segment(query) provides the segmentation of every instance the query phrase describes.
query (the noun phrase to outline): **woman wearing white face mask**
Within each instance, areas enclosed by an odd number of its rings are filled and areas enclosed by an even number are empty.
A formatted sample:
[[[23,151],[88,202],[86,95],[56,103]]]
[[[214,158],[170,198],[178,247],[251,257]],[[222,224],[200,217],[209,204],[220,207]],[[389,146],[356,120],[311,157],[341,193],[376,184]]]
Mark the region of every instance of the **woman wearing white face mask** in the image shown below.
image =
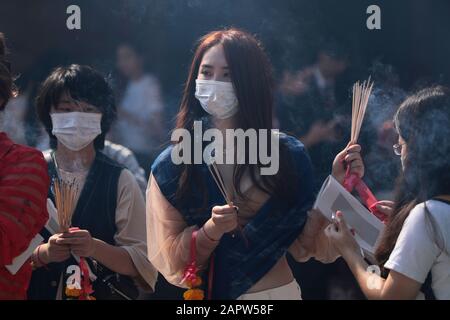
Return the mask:
[[[224,120],[233,117],[238,111],[238,101],[231,82],[227,82],[212,80],[203,80],[199,77],[196,81],[196,91],[195,96],[199,101],[205,111],[219,120]]]
[[[239,164],[229,163],[216,165],[234,205],[222,205],[225,201],[205,163],[194,165],[187,163],[175,165],[170,157],[174,146],[168,147],[153,163],[147,191],[147,227],[149,259],[170,283],[182,287],[194,286],[191,278],[183,279],[185,269],[191,261],[195,244],[195,261],[200,270],[203,288],[211,299],[301,299],[300,289],[287,263],[286,254],[290,253],[299,261],[306,261],[312,256],[324,262],[334,261],[337,257],[324,236],[320,236],[320,230],[326,226],[326,219],[314,214],[308,217],[307,213],[314,201],[314,195],[311,163],[303,145],[293,137],[280,133],[279,172],[273,175],[260,175],[261,164]],[[234,29],[209,33],[201,39],[192,62],[177,120],[177,129],[187,130],[193,135],[194,121],[202,121],[223,132],[228,129],[266,129],[271,135],[272,123],[273,93],[270,63],[259,42],[250,34]],[[348,147],[349,154],[341,153],[338,157],[351,163],[353,172],[363,175],[358,145]],[[342,182],[345,172],[343,161],[337,161],[332,173]],[[189,299],[201,297],[201,291],[186,291],[185,298]],[[248,142],[244,149],[236,152],[250,158],[250,150]]]
[[[37,109],[39,117],[49,134],[51,146],[53,151],[47,159],[50,176],[75,183],[80,191],[72,216],[70,232],[51,234],[42,233],[48,240],[36,249],[34,254],[36,267],[28,293],[31,299],[67,299],[66,282],[71,277],[80,284],[81,279],[76,279],[78,264],[74,256],[85,257],[97,279],[93,283],[94,297],[98,299],[114,299],[137,298],[137,284],[144,289],[153,290],[156,280],[156,272],[146,257],[144,200],[134,176],[126,169],[105,156],[101,151],[105,138],[116,112],[112,90],[102,76],[90,67],[77,65],[72,65],[68,67],[56,69],[43,84],[37,99]],[[49,191],[49,197],[54,201],[54,185]]]

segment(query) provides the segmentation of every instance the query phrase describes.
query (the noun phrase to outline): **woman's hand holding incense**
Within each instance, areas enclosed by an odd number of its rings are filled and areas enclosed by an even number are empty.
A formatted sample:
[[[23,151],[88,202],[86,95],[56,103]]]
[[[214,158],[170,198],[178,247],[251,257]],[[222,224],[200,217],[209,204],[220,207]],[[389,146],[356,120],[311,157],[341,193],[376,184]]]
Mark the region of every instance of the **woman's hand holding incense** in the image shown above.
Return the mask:
[[[350,173],[356,173],[361,179],[364,175],[364,166],[360,152],[361,152],[361,147],[357,144],[350,144],[335,157],[332,168],[332,175],[339,183],[343,184],[347,169],[347,166],[350,166]]]
[[[216,240],[218,240],[226,233],[230,232],[234,230],[238,227],[238,219],[236,207],[228,205],[222,206],[215,206],[212,208],[212,212],[210,220],[205,224],[207,231],[210,231],[211,237],[215,237]]]
[[[70,229],[70,231],[62,234],[62,235],[57,241],[56,243],[70,246],[72,253],[78,256],[83,257],[90,257],[94,256],[95,252],[95,239],[91,235],[88,230],[74,229]]]
[[[58,239],[60,239],[63,234],[54,234],[49,238],[48,242],[40,246],[39,251],[36,252],[36,254],[39,254],[39,258],[43,263],[47,264],[55,262],[62,262],[70,258],[70,246],[62,244],[58,244]]]

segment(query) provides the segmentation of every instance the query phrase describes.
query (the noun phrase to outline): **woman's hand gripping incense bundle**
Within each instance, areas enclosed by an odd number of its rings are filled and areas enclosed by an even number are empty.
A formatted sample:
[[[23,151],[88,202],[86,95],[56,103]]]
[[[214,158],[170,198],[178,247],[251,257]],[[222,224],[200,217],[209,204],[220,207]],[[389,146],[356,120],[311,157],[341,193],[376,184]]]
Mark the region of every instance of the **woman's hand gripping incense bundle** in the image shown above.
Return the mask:
[[[216,183],[228,206],[235,208],[235,209],[237,213],[239,209],[235,206],[234,206],[232,198],[228,193],[224,182],[222,176],[221,176],[216,164],[213,161],[208,167],[208,168]],[[237,228],[245,242],[248,248],[249,244],[247,238],[246,238],[242,228],[238,223]]]
[[[78,186],[73,182],[67,182],[61,179],[57,178],[54,181],[54,190],[56,206],[59,226],[62,233],[69,232],[71,225],[72,216],[75,209],[77,198],[79,193]]]
[[[74,182],[68,182],[58,178],[54,179],[54,192],[60,232],[65,233],[79,228],[71,228],[72,217],[74,212],[79,194],[79,190],[78,185]],[[69,297],[81,300],[91,300],[95,299],[91,295],[93,292],[92,286],[89,277],[89,271],[87,263],[84,257],[79,257],[79,264],[82,275],[81,283],[66,283],[65,293]]]
[[[184,271],[184,277],[182,282],[186,283],[189,288],[184,294],[184,300],[204,300],[204,292],[199,288],[202,282],[200,277],[198,274],[199,270],[196,264],[196,252],[195,248],[196,244],[197,231],[195,231],[192,236],[191,247],[191,261]],[[228,193],[222,177],[215,163],[213,162],[207,166],[219,190],[229,207],[234,208],[237,215],[238,209],[233,203],[232,199]],[[212,280],[214,268],[214,255],[211,255],[209,278],[208,283],[210,287],[208,289],[209,295],[208,299],[211,299],[210,295],[212,291]],[[247,247],[250,246],[241,226],[237,223],[237,228],[245,242]]]
[[[366,110],[373,85],[369,76],[369,79],[361,84],[358,82],[354,84],[353,88],[352,111],[352,117],[351,138],[349,143],[349,147],[356,144],[360,133]],[[343,185],[347,191],[351,192],[355,189],[362,201],[375,216],[384,222],[387,218],[386,214],[377,209],[378,201],[367,186],[357,174],[350,172],[350,166],[348,166]]]

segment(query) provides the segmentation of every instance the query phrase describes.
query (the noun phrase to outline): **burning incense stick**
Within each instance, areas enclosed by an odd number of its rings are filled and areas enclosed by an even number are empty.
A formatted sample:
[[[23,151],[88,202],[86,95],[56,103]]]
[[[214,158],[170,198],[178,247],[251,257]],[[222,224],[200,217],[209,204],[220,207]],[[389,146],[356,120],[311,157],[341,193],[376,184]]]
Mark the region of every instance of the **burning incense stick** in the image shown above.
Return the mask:
[[[351,139],[351,143],[357,143],[365,113],[369,98],[373,87],[373,83],[370,78],[366,81],[364,81],[362,85],[358,82],[354,84],[353,88],[352,109],[352,116]]]
[[[72,182],[67,182],[58,178],[54,178],[54,183],[55,199],[60,229],[61,232],[67,232],[71,225],[71,221],[73,213],[76,203],[78,195],[79,190],[77,185],[74,181]]]

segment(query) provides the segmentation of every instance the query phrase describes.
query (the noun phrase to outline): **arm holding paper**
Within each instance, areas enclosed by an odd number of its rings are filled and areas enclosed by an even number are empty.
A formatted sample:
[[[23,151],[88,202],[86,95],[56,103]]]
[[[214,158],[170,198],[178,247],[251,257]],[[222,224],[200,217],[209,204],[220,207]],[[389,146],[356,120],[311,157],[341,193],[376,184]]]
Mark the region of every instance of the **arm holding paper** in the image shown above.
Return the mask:
[[[339,257],[339,253],[334,247],[331,241],[325,235],[324,230],[331,222],[324,216],[319,209],[314,209],[309,212],[308,220],[301,234],[290,247],[289,251],[297,262],[303,262],[307,261],[312,257],[323,263],[329,263],[333,262]],[[364,167],[360,153],[361,148],[358,144],[349,145],[337,155],[333,163],[332,174],[339,183],[343,183],[346,172],[346,165],[350,166],[350,172],[356,174],[361,178],[364,174]]]
[[[304,246],[309,248],[310,256],[317,256],[316,259],[322,262],[333,262],[330,258],[342,256],[355,276],[363,292],[368,299],[414,299],[420,287],[419,283],[391,269],[389,276],[386,280],[369,270],[369,266],[361,253],[361,249],[368,259],[372,259],[385,225],[342,186],[345,175],[343,159],[350,165],[351,170],[357,171],[361,178],[364,173],[364,166],[359,154],[350,156],[344,150],[336,158],[333,165],[333,174],[324,183],[319,193],[311,217],[300,238]],[[379,201],[376,208],[388,216],[392,211],[393,203],[389,201]],[[313,217],[319,213],[323,214],[321,218],[326,220],[308,230],[308,224],[313,225]],[[311,236],[315,233],[311,230],[315,230],[316,237]],[[332,218],[336,212],[336,219]],[[316,221],[320,219],[316,217]]]
[[[391,270],[386,280],[379,276],[367,270],[369,266],[360,253],[360,249],[358,244],[350,231],[342,213],[338,211],[337,217],[334,223],[329,225],[326,230],[327,237],[333,242],[336,248],[342,256],[351,270],[359,284],[360,288],[368,299],[384,299],[388,300],[395,299],[415,299],[420,288],[421,284],[414,280],[394,270]]]

